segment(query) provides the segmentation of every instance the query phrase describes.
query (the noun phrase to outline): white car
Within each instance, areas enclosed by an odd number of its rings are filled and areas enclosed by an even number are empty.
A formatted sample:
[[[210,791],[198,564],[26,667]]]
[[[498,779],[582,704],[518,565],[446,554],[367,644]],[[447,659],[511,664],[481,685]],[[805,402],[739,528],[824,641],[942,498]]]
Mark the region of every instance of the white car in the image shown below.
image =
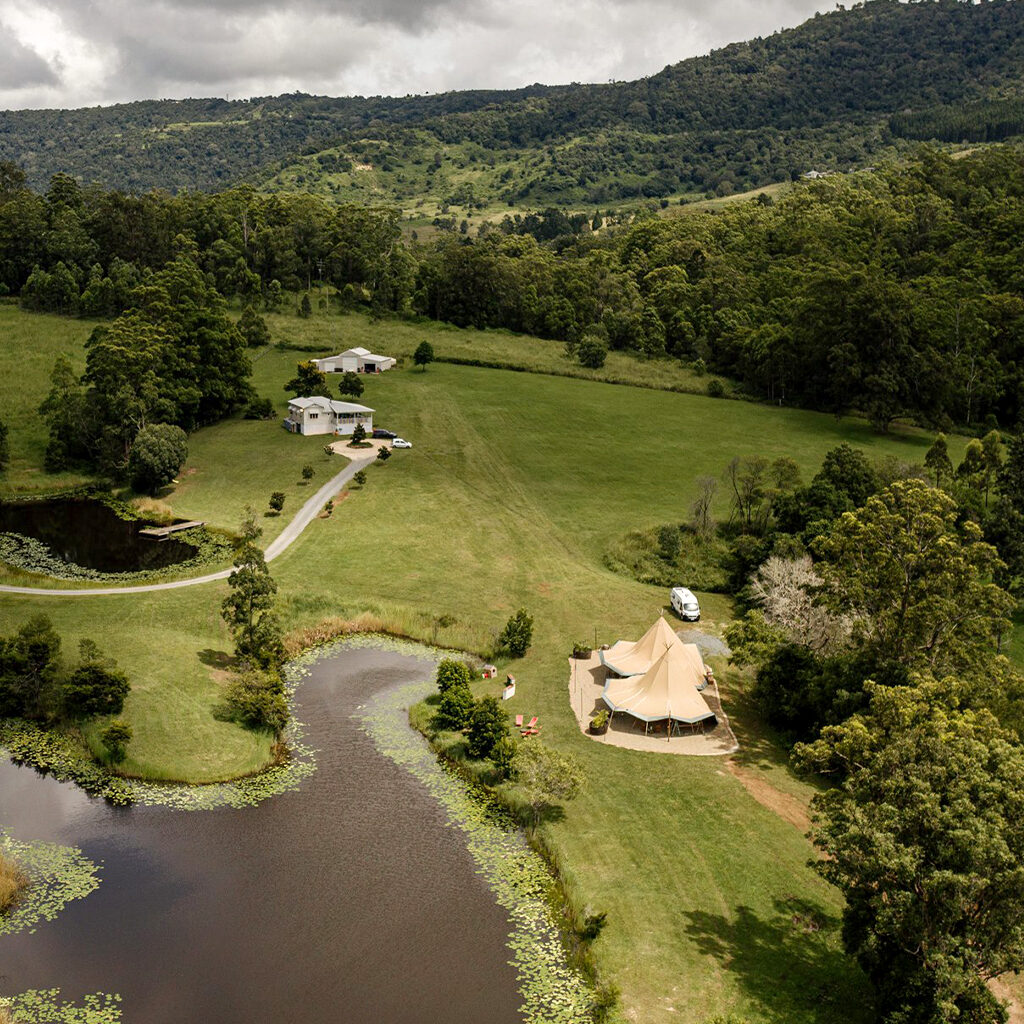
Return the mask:
[[[670,597],[671,606],[680,618],[689,621],[700,621],[700,608],[696,596],[686,587],[676,587],[671,590]]]
[[[410,449],[413,447],[411,443],[404,439],[397,436],[392,442],[392,447],[402,449]]]

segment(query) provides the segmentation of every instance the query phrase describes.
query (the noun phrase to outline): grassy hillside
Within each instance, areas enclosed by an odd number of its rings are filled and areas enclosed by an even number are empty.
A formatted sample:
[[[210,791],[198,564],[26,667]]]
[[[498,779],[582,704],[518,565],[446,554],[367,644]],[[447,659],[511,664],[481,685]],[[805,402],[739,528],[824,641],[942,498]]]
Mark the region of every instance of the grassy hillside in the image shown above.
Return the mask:
[[[0,113],[0,158],[21,162],[38,188],[57,170],[119,188],[216,189],[241,180],[263,180],[272,188],[313,188],[343,199],[382,199],[399,204],[449,202],[461,184],[473,184],[475,206],[606,204],[711,191],[733,192],[788,179],[812,167],[842,169],[875,161],[901,143],[900,132],[920,138],[918,122],[890,121],[890,115],[941,110],[997,96],[1019,96],[1024,56],[1024,16],[1011,0],[972,5],[949,0],[928,4],[875,0],[815,17],[801,26],[685,60],[639,81],[497,92],[478,91],[400,98],[333,98],[299,95],[231,102],[220,100],[155,101],[76,111],[23,111]]]
[[[330,519],[316,521],[273,566],[286,628],[305,628],[330,617],[363,621],[442,643],[483,650],[511,611],[525,605],[536,618],[535,646],[513,669],[520,684],[513,711],[540,715],[546,742],[571,750],[585,761],[589,784],[548,832],[578,899],[609,918],[595,949],[603,975],[621,987],[627,1020],[696,1024],[729,1012],[754,1022],[868,1021],[867,984],[840,951],[837,896],[806,867],[811,850],[799,829],[752,797],[718,758],[664,757],[609,748],[580,735],[567,703],[567,657],[572,640],[596,635],[601,642],[637,635],[665,606],[666,593],[615,575],[602,566],[606,547],[627,529],[685,517],[696,476],[718,475],[732,455],[792,455],[808,475],[828,448],[846,439],[875,455],[920,459],[930,439],[916,431],[878,437],[864,423],[804,412],[551,376],[436,364],[424,371],[396,370],[368,383],[364,400],[416,445],[371,470],[365,488],[351,490]],[[125,715],[135,729],[128,768],[155,777],[206,779],[245,771],[267,757],[266,747],[249,733],[212,719],[230,643],[218,614],[223,584],[153,595],[61,600],[0,596],[0,633],[38,612],[52,616],[70,646],[86,635],[116,656],[134,680]],[[298,502],[296,467],[309,458],[326,475],[319,439],[289,436],[275,423],[234,420],[195,434],[183,481],[166,498],[176,511],[234,526],[247,502],[262,508],[271,489],[288,489]],[[737,760],[753,777],[805,802],[810,792],[748,710],[742,676],[715,661],[728,711],[743,745]],[[291,323],[296,329],[345,331],[344,343],[361,340],[380,352],[402,352],[417,335],[413,328],[351,320]],[[267,349],[255,361],[255,383],[282,407],[296,352]],[[702,595],[705,628],[715,632],[730,618],[729,604],[715,595]],[[47,333],[53,321],[18,313],[21,331]],[[25,383],[0,378],[0,403]]]

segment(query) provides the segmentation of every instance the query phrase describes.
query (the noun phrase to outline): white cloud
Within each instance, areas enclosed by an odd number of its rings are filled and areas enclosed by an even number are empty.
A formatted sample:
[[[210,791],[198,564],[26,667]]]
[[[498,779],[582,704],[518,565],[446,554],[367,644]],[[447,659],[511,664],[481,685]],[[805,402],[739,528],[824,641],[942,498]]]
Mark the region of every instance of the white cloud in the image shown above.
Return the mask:
[[[0,0],[0,23],[11,30],[0,35],[0,106],[78,106],[146,98],[229,95],[233,98],[293,91],[333,94],[397,94],[470,88],[509,88],[527,84],[636,78],[711,48],[799,23],[823,5],[813,0],[447,0],[175,0]]]

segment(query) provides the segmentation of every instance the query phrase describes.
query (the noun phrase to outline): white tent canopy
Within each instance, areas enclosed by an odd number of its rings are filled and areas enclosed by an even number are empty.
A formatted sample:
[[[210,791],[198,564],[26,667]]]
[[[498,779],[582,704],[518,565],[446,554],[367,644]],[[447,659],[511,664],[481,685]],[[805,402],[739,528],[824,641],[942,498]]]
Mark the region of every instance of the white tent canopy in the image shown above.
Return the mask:
[[[715,715],[700,692],[705,683],[705,667],[698,648],[693,644],[684,644],[662,617],[638,642],[620,641],[602,654],[602,662],[616,675],[609,675],[601,697],[612,712],[624,712],[646,723],[669,720],[691,725],[715,720]]]

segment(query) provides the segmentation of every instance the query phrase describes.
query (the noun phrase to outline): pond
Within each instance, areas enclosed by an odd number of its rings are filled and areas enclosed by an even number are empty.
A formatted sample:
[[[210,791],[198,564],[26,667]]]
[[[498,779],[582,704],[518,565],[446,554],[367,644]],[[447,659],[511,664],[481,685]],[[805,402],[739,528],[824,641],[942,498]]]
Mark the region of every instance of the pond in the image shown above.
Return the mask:
[[[433,661],[389,651],[356,649],[314,663],[297,692],[297,717],[306,724],[306,740],[316,751],[317,770],[299,788],[248,808],[184,812],[143,805],[117,810],[70,787],[5,761],[0,766],[0,821],[16,838],[76,845],[101,866],[100,887],[34,932],[0,938],[0,993],[59,987],[67,1000],[93,992],[121,993],[125,1023],[176,1024],[184,1019],[234,1024],[322,1021],[385,1024],[433,1022],[508,1024],[522,1020],[516,974],[509,962],[510,917],[496,902],[462,835],[418,778],[381,753],[355,716],[373,698],[431,677]]]
[[[163,541],[140,536],[139,530],[148,526],[143,522],[122,520],[102,502],[86,499],[60,499],[40,502],[0,503],[0,533],[16,533],[42,542],[60,561],[105,573],[153,571],[185,561],[195,554],[196,548],[184,541],[172,538]]]

